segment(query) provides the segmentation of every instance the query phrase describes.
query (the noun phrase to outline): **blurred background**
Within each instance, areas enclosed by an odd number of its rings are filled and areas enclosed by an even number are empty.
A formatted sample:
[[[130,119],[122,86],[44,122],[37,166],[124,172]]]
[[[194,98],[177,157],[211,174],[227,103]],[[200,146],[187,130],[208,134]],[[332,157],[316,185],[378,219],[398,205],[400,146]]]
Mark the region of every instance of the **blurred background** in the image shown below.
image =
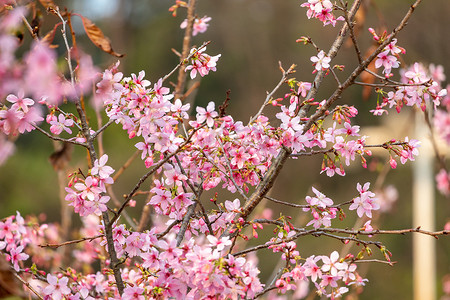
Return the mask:
[[[193,38],[192,43],[199,46],[205,41],[211,41],[206,52],[211,55],[222,54],[216,71],[201,80],[199,88],[187,101],[195,105],[206,106],[210,100],[219,105],[224,101],[229,89],[231,101],[227,112],[245,123],[254,114],[281,77],[278,62],[286,69],[292,64],[298,65],[294,77],[302,81],[312,81],[314,77],[309,57],[316,54],[315,48],[294,42],[302,36],[310,36],[320,49],[328,50],[336,35],[338,28],[326,27],[316,20],[308,20],[299,0],[247,0],[207,1],[198,0],[197,17],[213,17],[207,32]],[[111,40],[114,51],[125,54],[120,60],[120,70],[127,76],[145,69],[147,79],[153,83],[166,74],[179,62],[171,48],[181,52],[183,32],[179,27],[186,15],[185,9],[180,9],[174,18],[168,10],[175,1],[157,0],[76,0],[54,2],[94,21]],[[386,169],[388,154],[381,151],[370,158],[368,171],[357,162],[346,168],[347,176],[330,178],[320,172],[322,157],[311,157],[288,161],[270,195],[288,202],[303,203],[305,195],[311,195],[311,185],[317,188],[338,203],[347,201],[356,196],[356,183],[370,181],[379,188],[380,196],[392,202],[391,208],[374,217],[374,228],[397,229],[412,228],[412,162],[394,170]],[[0,219],[19,211],[22,215],[33,214],[52,222],[60,220],[60,207],[58,177],[48,159],[54,151],[52,142],[38,133],[34,132],[20,137],[16,143],[16,152],[0,169]],[[446,0],[436,0],[423,3],[416,11],[405,29],[398,36],[398,45],[407,49],[401,65],[409,65],[417,61],[442,65],[450,79],[450,23],[445,21],[450,13],[450,2]],[[370,279],[360,299],[379,299],[380,294],[387,299],[412,299],[412,235],[379,237],[393,254],[392,260],[398,262],[394,268],[384,264],[359,265],[362,275]],[[377,99],[374,93],[366,99],[362,96],[362,87],[356,86],[346,91],[341,102],[354,105],[360,112],[353,122],[364,128],[363,134],[369,135],[369,144],[383,143],[391,138],[414,137],[415,111],[406,108],[400,115],[391,109],[388,116],[374,118],[368,111],[375,108]],[[368,0],[364,3],[366,14],[360,18],[360,45],[363,53],[371,46],[372,40],[368,28],[392,30],[407,11],[412,0]],[[118,126],[113,126],[104,133],[105,150],[109,155],[109,161],[116,170],[135,152],[134,143]],[[73,21],[79,45],[84,52],[92,54],[96,64],[104,69],[115,63],[118,59],[98,50],[85,35],[79,18],[74,17]],[[332,250],[344,246],[332,239],[307,237],[298,241],[298,249],[303,257],[315,254],[329,255]],[[443,237],[436,243],[437,275],[436,286],[439,299],[443,294],[442,277],[450,271],[450,239]],[[138,158],[114,186],[117,195],[127,194],[146,169]],[[332,63],[345,65],[345,70],[339,74],[343,80],[358,63],[353,49],[348,43]],[[450,213],[449,200],[436,193],[435,229],[440,230],[449,219]],[[262,283],[269,278],[279,258],[268,251],[258,253],[259,261],[271,261],[260,264]],[[290,215],[297,226],[305,225],[308,216],[267,202],[275,218],[281,214]],[[75,148],[67,171],[85,169],[86,152]],[[325,81],[316,99],[320,101],[328,97],[336,86],[330,75]],[[136,208],[127,210],[132,217],[139,217],[145,198],[135,197],[138,202]],[[355,219],[350,213],[343,223],[335,222],[333,226],[354,227]],[[56,21],[46,14],[42,32],[49,30]],[[221,194],[219,200],[233,200],[237,195]],[[285,88],[278,91],[275,97],[282,97],[289,91]],[[267,114],[275,123],[274,110],[267,109]],[[60,47],[56,50],[64,56],[64,48]],[[74,215],[75,225],[80,223]],[[374,258],[382,258],[377,252]],[[96,122],[93,112],[90,117]]]

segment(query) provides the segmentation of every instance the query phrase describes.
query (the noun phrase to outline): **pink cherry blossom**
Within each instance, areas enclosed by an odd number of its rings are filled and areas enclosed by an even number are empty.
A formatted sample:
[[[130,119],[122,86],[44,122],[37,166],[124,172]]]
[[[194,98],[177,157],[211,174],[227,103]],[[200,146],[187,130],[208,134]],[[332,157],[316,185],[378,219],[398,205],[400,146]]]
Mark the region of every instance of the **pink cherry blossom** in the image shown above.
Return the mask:
[[[199,33],[205,33],[209,25],[208,23],[211,19],[211,17],[203,16],[201,19],[195,18],[193,26],[193,31],[192,35],[195,36]],[[187,26],[187,19],[186,19],[180,24],[180,28],[184,30]]]
[[[327,69],[331,66],[329,64],[331,60],[332,59],[328,57],[322,49],[318,54],[317,56],[313,56],[309,59],[312,61],[316,71],[319,71],[323,69]]]
[[[91,175],[98,175],[101,179],[105,179],[109,177],[115,171],[111,167],[106,165],[106,164],[108,160],[108,156],[109,155],[105,154],[99,159],[95,160],[93,168],[91,170]]]
[[[21,246],[14,248],[14,247],[9,250],[9,254],[7,254],[6,259],[12,263],[15,270],[15,271],[19,272],[20,269],[19,264],[20,261],[27,260],[29,257],[29,255],[25,253],[21,252],[25,249],[24,248],[23,246]]]
[[[350,210],[357,210],[358,217],[362,217],[365,213],[368,218],[372,218],[372,210],[379,210],[380,206],[377,199],[373,197],[376,195],[368,190],[370,183],[366,183],[363,188],[358,182],[357,186],[357,190],[360,192],[360,196],[353,199],[353,203],[349,207]]]
[[[129,286],[131,287],[126,287],[122,296],[122,299],[127,300],[145,300],[146,298],[144,295],[145,289],[141,287],[135,286],[133,287]]]
[[[377,59],[375,61],[375,67],[379,69],[382,65],[384,68],[383,72],[387,75],[391,74],[391,69],[394,68],[398,68],[400,64],[400,63],[395,56],[391,55],[389,55],[390,50],[389,49],[384,51],[377,55]]]
[[[144,80],[145,75],[145,71],[140,71],[137,77],[134,73],[132,75],[131,73],[132,80],[135,84],[139,85],[145,88],[146,87],[150,86],[151,82],[145,79]]]
[[[10,107],[13,109],[17,109],[21,108],[24,113],[28,112],[29,106],[33,106],[34,102],[32,99],[28,98],[24,98],[24,93],[23,91],[19,91],[17,96],[12,94],[8,95],[6,98],[6,100],[14,104]]]
[[[333,251],[330,256],[330,257],[326,256],[322,256],[321,258],[323,262],[321,269],[324,272],[329,272],[333,276],[337,276],[338,272],[338,270],[344,270],[347,268],[347,264],[339,262],[339,255],[337,251]]]
[[[202,107],[197,107],[196,109],[197,113],[196,118],[197,116],[197,122],[201,124],[206,121],[208,127],[212,127],[214,124],[214,120],[218,115],[218,114],[215,110],[215,106],[214,102],[209,102],[206,108],[206,109]]]
[[[313,191],[316,195],[316,197],[313,197],[307,196],[305,199],[307,203],[313,206],[317,206],[323,208],[327,208],[325,207],[330,206],[334,203],[333,202],[330,198],[328,198],[323,194],[313,187],[312,188]]]
[[[448,172],[444,169],[441,169],[437,175],[436,176],[436,177],[437,188],[441,194],[446,195],[444,196],[450,195],[450,173],[446,173]]]
[[[71,292],[70,288],[67,286],[68,282],[68,278],[66,277],[59,278],[49,273],[47,276],[47,281],[49,285],[48,286],[44,288],[43,293],[51,297],[51,299],[59,300],[64,298],[65,295],[69,295]]]
[[[59,114],[57,120],[51,120],[50,123],[50,130],[53,134],[58,135],[62,133],[62,131],[65,131],[70,134],[72,133],[72,130],[68,127],[72,127],[74,124],[73,120],[70,118],[66,118],[63,114]]]

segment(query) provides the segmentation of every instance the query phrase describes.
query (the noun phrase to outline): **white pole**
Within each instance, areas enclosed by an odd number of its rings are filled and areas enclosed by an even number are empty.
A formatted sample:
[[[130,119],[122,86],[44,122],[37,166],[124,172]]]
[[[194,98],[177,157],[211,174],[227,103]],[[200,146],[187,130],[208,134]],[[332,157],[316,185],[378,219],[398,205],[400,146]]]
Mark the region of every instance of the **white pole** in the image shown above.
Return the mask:
[[[428,127],[424,121],[424,115],[421,113],[416,113],[416,136],[422,143],[419,149],[420,154],[413,165],[413,227],[415,228],[419,226],[423,229],[433,231],[434,227],[435,214],[434,199],[433,151],[429,136]],[[413,234],[413,274],[414,300],[436,300],[436,283],[435,238],[429,236],[418,234]]]

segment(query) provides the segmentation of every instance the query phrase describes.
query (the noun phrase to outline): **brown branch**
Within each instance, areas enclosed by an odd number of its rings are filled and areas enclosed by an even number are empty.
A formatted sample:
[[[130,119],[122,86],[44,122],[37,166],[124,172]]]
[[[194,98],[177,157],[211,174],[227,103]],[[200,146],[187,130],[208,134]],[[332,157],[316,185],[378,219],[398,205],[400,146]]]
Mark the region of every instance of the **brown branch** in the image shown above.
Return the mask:
[[[148,177],[154,173],[164,164],[168,161],[185,147],[191,140],[196,131],[205,126],[201,126],[194,129],[184,142],[179,146],[177,150],[165,156],[165,158],[161,160],[155,165],[145,174],[140,178],[138,182],[132,190],[126,197],[122,205],[114,216],[111,221],[105,222],[106,226],[111,229],[114,223],[120,216],[122,212],[128,204],[131,199]]]
[[[196,0],[189,0],[187,11],[187,24],[183,40],[182,53],[180,59],[180,63],[178,75],[177,84],[174,91],[175,99],[179,99],[183,94],[185,86],[186,78],[187,75],[185,71],[186,66],[183,62],[185,61],[189,54],[194,22],[195,22],[195,16]]]
[[[53,140],[58,141],[69,143],[85,147],[86,148],[89,146],[85,143],[79,142],[75,140],[66,139],[54,136],[50,134],[41,128],[35,125],[31,124],[34,128],[48,137]]]
[[[126,169],[127,169],[136,158],[139,155],[140,151],[141,150],[136,150],[132,155],[120,168],[113,177],[114,182],[116,181],[125,170]]]
[[[113,123],[114,123],[114,120],[110,120],[100,128],[93,134],[92,133],[92,138],[94,139],[100,134],[108,127]]]
[[[120,265],[115,248],[112,232],[112,225],[110,226],[105,226],[105,236],[107,241],[108,251],[110,258],[111,265],[116,283],[119,294],[122,295],[125,287],[121,274]],[[85,111],[84,110],[81,101],[78,97],[74,100],[76,108],[81,123],[82,133],[86,140],[87,148],[89,154],[88,163],[90,167],[97,158],[97,156],[93,142],[94,140],[91,135]],[[67,22],[61,15],[58,8],[55,11],[61,20],[62,22],[62,35],[67,51],[67,62],[69,67],[72,87],[76,86],[71,61],[71,52],[67,38],[65,26]],[[105,225],[110,224],[109,219],[109,215],[107,211],[102,213],[102,218]]]
[[[359,230],[354,230],[334,228],[322,228],[306,230],[305,228],[293,228],[298,233],[287,239],[281,240],[283,241],[270,242],[243,250],[232,254],[235,256],[240,256],[255,251],[268,248],[268,247],[295,240],[300,237],[308,235],[317,236],[326,236],[340,240],[343,242],[352,241],[362,244],[365,246],[370,245],[374,245],[378,247],[382,247],[382,243],[378,241],[368,241],[357,238],[358,235],[370,235],[370,236],[379,234],[402,235],[409,233],[418,233],[435,237],[436,239],[442,235],[450,235],[450,230],[434,231],[429,231],[423,230],[418,227],[417,228],[394,230],[375,230],[370,232]],[[271,224],[279,226],[284,226],[283,222],[275,220],[255,219],[252,223]],[[339,236],[331,234],[332,233],[347,234],[351,236]],[[249,226],[249,223],[245,224]]]
[[[167,227],[165,231],[156,235],[157,239],[160,239],[170,232],[171,229],[178,224],[182,222],[181,220],[176,220],[174,221]]]
[[[31,284],[27,282],[18,275],[19,274],[13,273],[14,276],[20,281],[31,291],[36,295],[39,299],[44,300],[43,296],[36,291],[31,285]]]
[[[391,33],[386,40],[384,40],[370,56],[365,60],[355,68],[355,69],[347,79],[340,88],[339,86],[332,95],[321,108],[316,111],[310,118],[306,124],[304,128],[304,132],[310,129],[316,120],[323,115],[332,104],[340,98],[343,91],[353,84],[355,80],[367,67],[375,58],[378,54],[382,52],[384,49],[394,38],[406,25],[408,21],[415,9],[420,3],[423,0],[417,0],[410,8],[404,17],[399,24]]]
[[[342,7],[343,5],[342,9],[344,12],[344,18],[349,28],[350,36],[353,45],[358,59],[358,62],[361,63],[362,61],[362,57],[361,52],[358,45],[354,31],[354,26],[353,21],[350,20],[349,16],[349,12],[346,8],[347,4],[346,2],[345,4],[343,0],[340,0]]]
[[[380,263],[387,264],[391,266],[395,266],[393,265],[397,263],[398,262],[386,261],[375,259],[369,259],[365,260],[355,260],[351,262],[354,263],[371,263],[375,262],[376,263]]]
[[[91,237],[87,237],[75,240],[68,241],[58,244],[42,244],[38,245],[39,247],[44,248],[52,248],[56,249],[63,246],[79,243],[86,241],[92,241],[98,238],[103,237],[104,237],[104,234],[102,234],[95,236]]]
[[[292,152],[286,148],[282,148],[279,154],[273,161],[263,179],[262,179],[253,193],[246,202],[242,208],[242,212],[236,216],[236,225],[238,219],[242,218],[245,220],[272,187],[279,173],[285,162]],[[335,57],[338,51],[344,42],[344,38],[348,30],[348,25],[345,23],[342,27],[327,56],[331,58]],[[307,97],[307,100],[314,98],[326,72],[324,69],[318,72]],[[350,14],[350,20],[352,20],[362,0],[356,0],[353,4],[349,14]],[[237,232],[234,225],[226,229],[223,235],[235,235]],[[301,119],[307,112],[308,108],[303,108],[300,114]],[[312,121],[305,126],[304,131],[305,133],[315,121]],[[338,96],[342,93],[343,89],[339,87],[338,92],[339,90]],[[303,107],[309,107],[307,104]],[[325,113],[324,109],[321,114]],[[316,119],[320,116],[317,114]]]
[[[177,247],[179,247],[180,246],[183,239],[186,231],[189,224],[189,221],[191,217],[194,213],[196,207],[198,203],[198,200],[194,200],[194,203],[189,206],[188,209],[188,210],[183,218],[181,226],[179,231],[176,237],[177,243]]]
[[[445,161],[445,157],[439,153],[439,150],[436,141],[436,137],[434,133],[433,126],[431,123],[428,110],[425,110],[424,113],[425,121],[430,132],[430,138],[435,156],[438,161],[440,168],[446,170],[444,171],[448,172],[447,165],[446,167]]]

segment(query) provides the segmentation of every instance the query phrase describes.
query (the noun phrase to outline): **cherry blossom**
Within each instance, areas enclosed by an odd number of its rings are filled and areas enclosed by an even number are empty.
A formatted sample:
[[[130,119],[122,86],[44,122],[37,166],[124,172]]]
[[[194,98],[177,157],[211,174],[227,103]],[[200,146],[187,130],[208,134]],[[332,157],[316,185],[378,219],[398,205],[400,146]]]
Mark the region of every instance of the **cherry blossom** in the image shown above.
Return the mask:
[[[27,260],[29,257],[29,255],[25,253],[21,252],[25,249],[24,248],[23,246],[18,246],[20,247],[10,249],[9,251],[9,255],[6,256],[6,259],[12,263],[14,268],[17,272],[20,270],[19,263],[20,261]]]
[[[387,76],[391,74],[391,69],[394,68],[398,68],[400,64],[400,63],[395,56],[391,55],[389,55],[390,50],[386,50],[377,55],[377,59],[375,62],[375,67],[379,69],[382,65],[384,68],[383,73],[387,74],[385,75]]]
[[[193,31],[192,35],[195,36],[199,33],[205,33],[209,25],[208,22],[211,21],[211,17],[203,16],[201,19],[195,18],[193,26]],[[188,26],[187,25],[188,22],[186,18],[180,25],[181,30],[182,29],[184,29]]]
[[[220,59],[221,54],[214,56],[210,56],[203,52],[207,49],[204,47],[198,51],[196,48],[192,48],[190,54],[191,52],[191,64],[186,67],[185,70],[186,72],[190,70],[190,75],[191,79],[194,79],[198,73],[203,77],[208,75],[209,71],[216,71],[216,67],[219,57]]]
[[[215,110],[215,106],[214,102],[209,102],[207,107],[206,108],[198,107],[196,108],[197,114],[197,121],[200,125],[201,124],[206,121],[207,125],[210,127],[212,127],[214,123],[214,117],[215,119],[218,115],[218,114]]]
[[[360,196],[353,199],[353,203],[349,207],[350,210],[357,210],[358,217],[362,217],[365,213],[367,217],[372,218],[372,210],[378,210],[380,207],[376,198],[374,198],[375,194],[369,191],[370,183],[365,183],[363,188],[359,182],[356,187],[360,194]]]
[[[102,73],[94,98],[94,109],[110,121],[120,125],[140,153],[148,173],[139,179],[139,193],[148,194],[147,208],[152,214],[152,227],[147,230],[121,214],[123,208],[132,209],[139,200],[126,198],[120,210],[107,206],[112,195],[106,193],[106,184],[114,184],[114,169],[107,165],[109,157],[105,154],[94,160],[89,170],[81,166],[70,175],[65,199],[82,218],[81,241],[70,254],[75,258],[73,265],[52,275],[41,270],[57,269],[63,258],[60,252],[37,245],[62,245],[66,242],[58,233],[59,228],[50,223],[39,225],[35,218],[23,218],[20,213],[0,220],[0,249],[15,270],[46,299],[212,299],[254,299],[265,287],[284,293],[294,290],[313,282],[318,294],[334,299],[348,292],[350,285],[362,286],[367,281],[356,272],[358,258],[349,253],[341,258],[336,250],[329,255],[312,255],[305,259],[297,240],[303,234],[324,234],[331,223],[345,217],[344,210],[347,204],[360,218],[373,216],[371,211],[383,208],[382,195],[379,200],[369,189],[371,183],[357,184],[358,197],[339,205],[312,186],[313,196],[306,196],[302,211],[312,215],[302,228],[293,227],[290,216],[282,215],[275,219],[266,211],[251,220],[247,214],[256,193],[263,185],[269,187],[265,179],[281,169],[279,158],[285,154],[292,159],[316,154],[323,156],[323,163],[316,171],[330,176],[345,175],[344,164],[348,166],[359,157],[363,167],[367,167],[366,158],[371,155],[367,136],[360,136],[360,126],[353,122],[359,111],[353,106],[331,104],[330,99],[314,100],[317,82],[299,81],[282,75],[289,92],[279,98],[268,98],[264,106],[272,104],[272,112],[262,111],[247,124],[226,114],[221,107],[219,116],[212,101],[205,107],[195,107],[195,117],[189,115],[190,106],[174,96],[167,82],[169,76],[158,78],[152,86],[144,71],[126,77],[118,71],[119,62]],[[13,145],[7,138],[33,130],[43,119],[38,104],[46,105],[49,111],[46,118],[52,134],[71,133],[73,125],[83,130],[90,126],[81,115],[67,114],[58,106],[63,99],[68,99],[67,106],[89,91],[98,74],[90,56],[68,48],[68,62],[78,62],[70,84],[58,70],[56,52],[43,42],[35,42],[21,60],[15,52],[19,45],[16,38],[6,35],[5,31],[17,27],[26,9],[13,7],[6,18],[0,15],[0,67],[0,92],[7,98],[0,111],[0,164],[13,152]],[[434,124],[440,136],[448,141],[448,111],[450,100],[442,81],[446,79],[441,66],[414,64],[400,72],[402,84],[381,86],[374,115],[381,115],[394,106],[398,112],[405,106],[429,107],[436,109]],[[251,238],[258,243],[258,231],[272,225],[274,235],[267,244],[258,245],[279,254],[284,263],[270,286],[261,284],[254,249],[241,251],[245,241]],[[191,79],[205,76],[216,69],[221,54],[209,56],[204,47],[191,49],[188,60],[182,62]],[[402,164],[414,160],[418,153],[419,141],[407,137],[402,141],[391,140],[380,146],[388,152],[390,165],[396,168],[398,159]],[[333,15],[343,11],[329,0],[309,0],[301,5],[307,8],[307,16],[334,25],[345,18]],[[400,54],[406,54],[394,38],[375,58],[375,68],[382,68],[385,77],[393,77],[392,70],[400,66]],[[317,55],[310,58],[315,72],[330,69],[331,58],[321,49]],[[444,194],[449,194],[449,173],[442,169],[436,178],[439,190]],[[205,32],[211,19],[207,16],[194,20],[193,35]],[[78,141],[87,146],[91,157],[99,157],[79,131],[66,142]],[[359,240],[364,232],[376,235],[369,219],[352,239]],[[203,190],[211,190],[211,208],[203,205]],[[222,190],[236,194],[228,201],[214,190]],[[387,37],[369,29],[377,43],[381,43]],[[94,138],[104,129],[87,128]],[[184,1],[176,1],[175,8],[188,6]],[[389,261],[390,252],[382,246],[381,250]],[[104,216],[110,214],[114,219],[111,225]],[[102,265],[101,271],[93,271],[92,266]],[[117,277],[125,281],[121,288]],[[34,265],[25,262],[30,256]],[[180,27],[187,27],[186,19]],[[340,240],[348,238],[336,235]]]
[[[324,272],[329,272],[333,276],[337,276],[338,274],[338,270],[343,270],[347,269],[347,265],[348,264],[339,262],[339,255],[337,251],[333,251],[330,256],[330,257],[326,256],[322,256],[321,258],[323,262],[321,269]]]
[[[18,96],[11,94],[6,97],[6,100],[12,103],[11,109],[22,109],[23,113],[27,113],[30,105],[31,107],[34,103],[33,99],[28,98],[24,98],[24,93],[23,91],[19,91]]]
[[[98,175],[101,179],[105,179],[109,177],[115,171],[110,166],[104,165],[107,163],[108,159],[108,155],[104,154],[99,160],[95,160],[93,168],[91,170],[91,175]]]
[[[44,288],[43,293],[51,297],[51,299],[55,299],[57,300],[64,299],[64,295],[69,295],[71,292],[70,288],[67,286],[68,282],[68,278],[66,277],[58,278],[58,277],[48,273],[47,278],[48,286]]]
[[[332,59],[328,57],[322,49],[318,54],[317,56],[313,56],[309,59],[313,62],[313,66],[315,66],[315,70],[318,71],[322,70],[323,69],[327,69],[331,66],[329,64],[331,60]]]
[[[74,124],[73,120],[70,118],[66,118],[65,114],[59,114],[57,119],[53,119],[49,122],[51,126],[50,127],[50,131],[56,135],[58,135],[62,133],[62,131],[66,131],[67,133],[72,134],[72,130],[70,129]]]

